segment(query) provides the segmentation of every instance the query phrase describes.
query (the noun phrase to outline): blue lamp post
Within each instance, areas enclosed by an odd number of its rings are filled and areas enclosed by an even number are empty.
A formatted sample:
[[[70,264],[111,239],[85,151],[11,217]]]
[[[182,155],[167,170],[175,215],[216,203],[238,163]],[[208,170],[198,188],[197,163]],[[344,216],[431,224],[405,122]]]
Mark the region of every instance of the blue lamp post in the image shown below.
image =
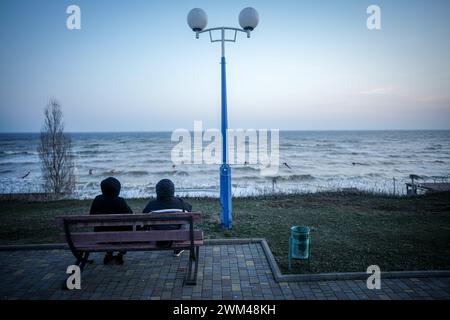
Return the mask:
[[[221,123],[222,145],[222,164],[220,168],[220,192],[221,214],[221,222],[224,228],[228,229],[232,229],[232,204],[231,181],[231,169],[228,162],[227,141],[227,131],[228,127],[227,112],[226,72],[225,47],[225,42],[236,42],[237,32],[244,32],[250,39],[250,33],[259,24],[259,16],[257,12],[254,8],[248,7],[241,11],[239,15],[239,24],[243,28],[221,27],[205,29],[207,24],[208,19],[205,11],[199,8],[195,8],[190,11],[187,17],[188,25],[196,34],[197,40],[200,34],[208,32],[209,36],[211,42],[221,42]],[[220,31],[220,38],[213,40],[212,31]],[[226,38],[226,29],[235,34],[232,38]]]

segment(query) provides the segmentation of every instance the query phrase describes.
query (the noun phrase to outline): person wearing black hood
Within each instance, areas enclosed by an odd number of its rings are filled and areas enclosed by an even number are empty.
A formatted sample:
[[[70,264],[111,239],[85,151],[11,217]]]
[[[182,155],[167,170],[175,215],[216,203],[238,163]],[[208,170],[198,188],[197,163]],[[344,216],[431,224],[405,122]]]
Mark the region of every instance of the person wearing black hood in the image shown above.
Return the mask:
[[[133,213],[132,211],[123,198],[119,196],[121,188],[120,182],[116,178],[110,177],[101,181],[101,188],[102,194],[97,196],[91,204],[90,213],[91,215],[100,214],[129,214]],[[98,227],[94,227],[94,231],[98,232],[107,231],[131,231],[133,226],[100,226]],[[127,252],[120,252],[114,257],[112,252],[107,252],[104,258],[104,264],[107,264],[115,259],[118,264],[123,264],[123,255]]]
[[[156,185],[156,191],[157,199],[149,202],[143,211],[143,213],[163,213],[169,211],[192,212],[192,205],[180,198],[174,196],[175,192],[175,187],[173,182],[169,179],[161,179]],[[152,226],[152,230],[176,230],[181,228],[185,229],[188,225],[165,225],[163,226]],[[171,241],[161,241],[156,244],[162,247],[170,247],[172,243]],[[184,250],[174,250],[174,255],[179,256]]]

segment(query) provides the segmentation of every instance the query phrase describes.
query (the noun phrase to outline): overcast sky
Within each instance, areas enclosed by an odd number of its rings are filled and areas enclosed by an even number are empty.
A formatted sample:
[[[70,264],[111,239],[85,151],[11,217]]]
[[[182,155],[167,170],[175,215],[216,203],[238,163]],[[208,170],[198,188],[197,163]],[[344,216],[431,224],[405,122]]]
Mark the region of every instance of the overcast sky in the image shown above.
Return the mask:
[[[450,129],[450,1],[379,0],[251,1],[174,0],[170,1],[105,1],[95,0],[48,1],[0,0],[0,132],[22,131],[39,131],[42,123],[43,110],[49,98],[56,98],[62,103],[67,131],[158,131],[192,127],[194,120],[204,120],[204,127],[217,128],[220,124],[220,44],[210,44],[208,36],[197,39],[187,26],[186,15],[192,7],[203,7],[209,16],[209,26],[238,26],[237,16],[242,8],[252,5],[260,12],[261,22],[249,39],[239,34],[237,43],[227,44],[229,126],[233,128],[273,128],[297,130],[408,129]],[[367,8],[371,4],[380,5],[382,15],[382,31],[369,31],[366,26]],[[76,3],[81,9],[81,30],[67,30],[66,25],[66,7]]]

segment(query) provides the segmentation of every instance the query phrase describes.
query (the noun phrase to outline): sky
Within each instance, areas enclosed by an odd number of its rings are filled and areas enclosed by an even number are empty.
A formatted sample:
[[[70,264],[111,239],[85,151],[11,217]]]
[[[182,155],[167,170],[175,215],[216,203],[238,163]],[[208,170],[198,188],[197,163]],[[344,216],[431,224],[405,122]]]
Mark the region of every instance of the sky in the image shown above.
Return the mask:
[[[44,109],[49,99],[57,99],[62,105],[66,129],[71,132],[98,131],[168,131],[178,128],[192,129],[195,120],[202,120],[204,128],[219,128],[220,121],[220,43],[210,43],[206,33],[197,40],[187,25],[186,16],[191,8],[200,7],[208,13],[208,27],[228,26],[237,28],[240,9],[251,6],[259,11],[260,23],[248,40],[243,33],[238,36],[237,42],[226,44],[228,100],[228,119],[230,128],[242,128],[294,130],[341,130],[450,129],[450,0],[353,0],[278,1],[270,0],[241,1],[185,0],[150,1],[78,0],[0,0],[0,132],[38,132],[42,126]],[[81,8],[81,30],[68,30],[66,8],[73,3]],[[377,4],[381,10],[381,30],[369,30],[366,25],[368,5]]]

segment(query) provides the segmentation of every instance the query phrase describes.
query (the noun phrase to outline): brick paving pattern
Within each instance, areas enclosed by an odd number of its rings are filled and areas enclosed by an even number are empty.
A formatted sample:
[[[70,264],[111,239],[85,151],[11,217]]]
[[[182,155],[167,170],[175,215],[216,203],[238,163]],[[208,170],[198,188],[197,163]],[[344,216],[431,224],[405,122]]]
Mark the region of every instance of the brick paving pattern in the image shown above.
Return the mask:
[[[230,245],[210,245],[200,248],[200,256],[198,281],[196,286],[182,286],[183,278],[186,272],[188,253],[183,253],[181,257],[174,257],[169,251],[149,252],[129,252],[125,257],[125,264],[103,266],[103,253],[91,254],[94,264],[89,264],[82,273],[81,290],[62,290],[61,288],[67,276],[65,272],[68,265],[73,264],[74,258],[68,250],[0,251],[0,299],[148,299],[152,300],[167,299],[329,299],[376,299],[380,300],[399,299],[450,299],[450,278],[422,278],[382,279],[381,290],[368,290],[364,280],[293,282],[276,283],[262,247],[259,243]]]

